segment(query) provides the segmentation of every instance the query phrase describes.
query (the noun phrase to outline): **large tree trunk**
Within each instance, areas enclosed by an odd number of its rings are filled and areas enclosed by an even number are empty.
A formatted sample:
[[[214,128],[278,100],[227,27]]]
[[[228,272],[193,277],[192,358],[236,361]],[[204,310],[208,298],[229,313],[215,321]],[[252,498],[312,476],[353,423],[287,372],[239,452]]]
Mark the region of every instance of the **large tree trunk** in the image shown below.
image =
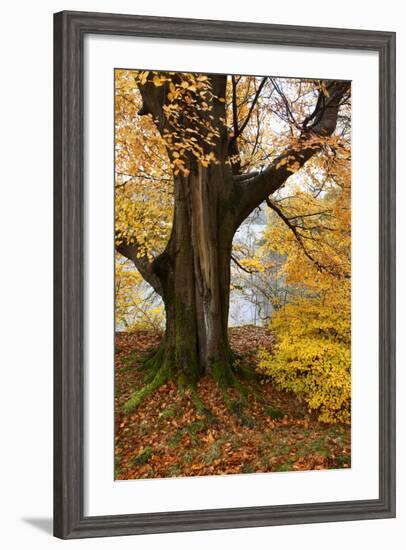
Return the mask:
[[[231,197],[224,191],[231,188],[226,181],[232,177],[229,167],[221,163],[207,168],[196,165],[187,177],[177,176],[175,183],[174,217],[171,235],[165,251],[152,262],[150,270],[145,273],[147,280],[160,281],[154,286],[159,290],[165,304],[166,318],[166,331],[159,349],[145,362],[149,373],[147,386],[133,394],[124,407],[128,412],[136,407],[144,397],[170,378],[176,380],[179,387],[194,387],[199,378],[210,372],[221,387],[238,386],[227,332],[229,305],[230,268],[232,240],[235,230],[234,216],[228,214]],[[225,185],[219,185],[219,181],[223,181]],[[120,250],[129,251],[121,246]]]
[[[223,198],[219,192],[222,187],[217,180],[225,176],[219,167],[205,168],[197,165],[188,177],[178,177],[175,184],[175,209],[172,233],[166,251],[155,263],[155,270],[162,283],[166,315],[166,330],[164,344],[165,352],[173,361],[175,371],[193,383],[201,374],[214,370],[231,369],[231,356],[227,334],[228,311],[229,306],[230,262],[233,231],[224,214]]]

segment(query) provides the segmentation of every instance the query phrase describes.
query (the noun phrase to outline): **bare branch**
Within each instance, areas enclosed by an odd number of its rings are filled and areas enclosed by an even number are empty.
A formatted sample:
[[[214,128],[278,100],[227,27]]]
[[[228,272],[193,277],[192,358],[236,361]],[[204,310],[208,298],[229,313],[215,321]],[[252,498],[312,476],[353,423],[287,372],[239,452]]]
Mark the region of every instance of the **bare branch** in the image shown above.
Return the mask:
[[[235,139],[242,134],[249,121],[252,114],[254,108],[259,98],[261,92],[266,82],[267,78],[268,77],[264,77],[261,82],[257,90],[252,102],[248,113],[246,118],[241,126],[234,134],[232,139]]]
[[[280,88],[277,83],[275,79],[271,79],[272,84],[274,88],[277,92],[281,98],[285,106],[286,111],[287,115],[287,119],[299,130],[299,126],[295,118],[289,105],[289,102],[286,96]]]
[[[231,258],[231,259],[240,269],[249,274],[253,274],[259,272],[256,270],[250,270],[242,265],[237,259],[236,257],[232,255]]]
[[[232,103],[233,125],[233,133],[235,137],[238,133],[239,129],[238,128],[238,122],[237,101],[237,85],[236,80],[234,75],[233,74],[231,78],[232,82]]]
[[[324,102],[317,102],[323,104],[321,117],[312,125],[311,129],[303,130],[296,145],[288,148],[271,162],[269,166],[253,178],[235,182],[236,190],[235,194],[237,203],[236,208],[236,226],[237,228],[253,209],[281,187],[291,175],[297,171],[322,148],[324,138],[330,136],[336,128],[339,108],[342,99],[348,91],[351,83],[344,81],[331,81],[326,84],[327,92],[321,89],[319,93],[325,95]],[[318,137],[320,140],[318,145]]]
[[[293,216],[288,216],[288,218],[290,221],[296,219],[300,219],[302,218],[315,216],[325,214],[329,214],[329,217],[331,217],[331,213],[330,210],[324,210],[320,211],[311,213],[301,214]]]
[[[304,253],[307,258],[311,260],[319,271],[323,271],[324,267],[309,253],[304,244],[301,236],[296,226],[292,224],[290,220],[277,205],[268,198],[267,197],[266,203],[284,222],[293,233],[297,241]]]

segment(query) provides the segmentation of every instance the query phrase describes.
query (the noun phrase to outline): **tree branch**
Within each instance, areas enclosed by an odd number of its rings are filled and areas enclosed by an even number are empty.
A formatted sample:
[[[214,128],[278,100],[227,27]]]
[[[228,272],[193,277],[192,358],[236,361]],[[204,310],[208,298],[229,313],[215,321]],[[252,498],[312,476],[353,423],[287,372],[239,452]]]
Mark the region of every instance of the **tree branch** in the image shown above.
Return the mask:
[[[303,235],[297,230],[300,228],[311,231],[311,228],[307,228],[303,226],[299,226],[291,223],[292,218],[288,218],[280,208],[272,201],[267,197],[264,202],[276,213],[293,233],[300,247],[305,255],[315,266],[319,272],[327,272],[335,277],[339,276],[333,269],[326,265],[322,264],[313,257],[308,251],[303,241],[305,239],[318,242],[314,237]],[[341,277],[348,279],[352,276],[348,274],[342,274]],[[333,231],[333,229],[323,226],[321,229]],[[336,250],[326,243],[327,245],[337,254]]]
[[[293,114],[286,96],[280,88],[277,83],[275,79],[271,79],[272,84],[274,88],[277,92],[281,98],[285,106],[287,117],[288,120],[298,129],[298,125]]]
[[[132,261],[146,282],[148,282],[157,293],[161,296],[163,295],[163,290],[161,282],[158,276],[153,271],[153,266],[154,262],[150,262],[146,256],[147,255],[139,255],[140,252],[137,244],[130,244],[122,241],[120,244],[116,244],[116,250],[122,255],[131,261]]]
[[[253,274],[259,272],[256,270],[250,270],[242,265],[237,259],[236,257],[232,255],[231,258],[231,259],[240,269],[249,274]]]
[[[234,75],[233,74],[231,78],[232,82],[232,103],[233,125],[233,135],[232,140],[237,135],[239,131],[238,126],[237,102],[237,93],[236,95],[237,85],[236,80]]]
[[[329,214],[329,217],[331,217],[331,211],[329,210],[324,210],[312,213],[300,214],[292,216],[288,216],[288,218],[290,221],[294,219],[300,219],[302,218],[315,216],[325,214]]]
[[[232,138],[233,139],[237,139],[238,136],[242,134],[249,121],[252,114],[254,108],[258,100],[263,87],[266,83],[267,77],[264,77],[261,82],[257,90],[250,107],[248,114],[240,128],[235,132]]]
[[[290,220],[282,211],[277,205],[268,198],[266,198],[266,204],[280,217],[293,233],[305,256],[313,262],[319,271],[323,271],[324,267],[316,260],[313,257],[307,250],[303,242],[302,237],[299,232],[296,226],[292,224]]]
[[[257,175],[251,178],[240,181],[235,181],[236,191],[235,221],[237,228],[251,212],[256,207],[268,197],[280,188],[292,174],[296,172],[321,149],[325,137],[332,135],[336,127],[340,105],[343,98],[349,90],[350,82],[344,81],[329,81],[318,93],[324,95],[323,100],[317,101],[318,111],[312,118],[314,122],[310,128],[303,129],[296,145],[288,148],[272,161],[270,165]],[[317,142],[318,136],[320,140],[319,146]]]

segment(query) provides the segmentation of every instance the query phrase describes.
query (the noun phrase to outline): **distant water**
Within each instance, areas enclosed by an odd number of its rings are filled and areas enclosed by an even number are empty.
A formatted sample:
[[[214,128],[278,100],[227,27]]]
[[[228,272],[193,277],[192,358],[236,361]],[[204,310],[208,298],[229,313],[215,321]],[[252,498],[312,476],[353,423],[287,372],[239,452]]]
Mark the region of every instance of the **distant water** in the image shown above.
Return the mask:
[[[246,324],[250,324],[259,326],[263,324],[264,317],[270,315],[272,308],[269,303],[264,303],[259,294],[252,294],[250,300],[240,292],[234,289],[230,294],[229,326],[237,326]],[[255,249],[258,245],[265,227],[266,221],[265,209],[261,206],[252,213],[238,229],[234,238],[234,242],[241,242]],[[243,277],[248,279],[249,275]]]

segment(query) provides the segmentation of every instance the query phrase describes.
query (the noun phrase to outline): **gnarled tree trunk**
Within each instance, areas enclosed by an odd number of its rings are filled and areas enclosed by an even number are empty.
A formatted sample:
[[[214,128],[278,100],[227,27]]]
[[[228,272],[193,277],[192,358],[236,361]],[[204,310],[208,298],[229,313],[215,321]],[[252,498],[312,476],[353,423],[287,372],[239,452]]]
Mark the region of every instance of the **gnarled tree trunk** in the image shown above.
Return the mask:
[[[165,350],[174,360],[175,369],[189,380],[194,381],[202,374],[216,369],[229,369],[231,365],[231,356],[227,334],[229,300],[230,266],[233,228],[225,215],[224,198],[220,191],[225,188],[217,181],[222,175],[218,167],[206,168],[197,165],[188,177],[177,177],[175,184],[175,209],[172,233],[166,251],[154,262],[153,269],[161,281],[166,314]]]

